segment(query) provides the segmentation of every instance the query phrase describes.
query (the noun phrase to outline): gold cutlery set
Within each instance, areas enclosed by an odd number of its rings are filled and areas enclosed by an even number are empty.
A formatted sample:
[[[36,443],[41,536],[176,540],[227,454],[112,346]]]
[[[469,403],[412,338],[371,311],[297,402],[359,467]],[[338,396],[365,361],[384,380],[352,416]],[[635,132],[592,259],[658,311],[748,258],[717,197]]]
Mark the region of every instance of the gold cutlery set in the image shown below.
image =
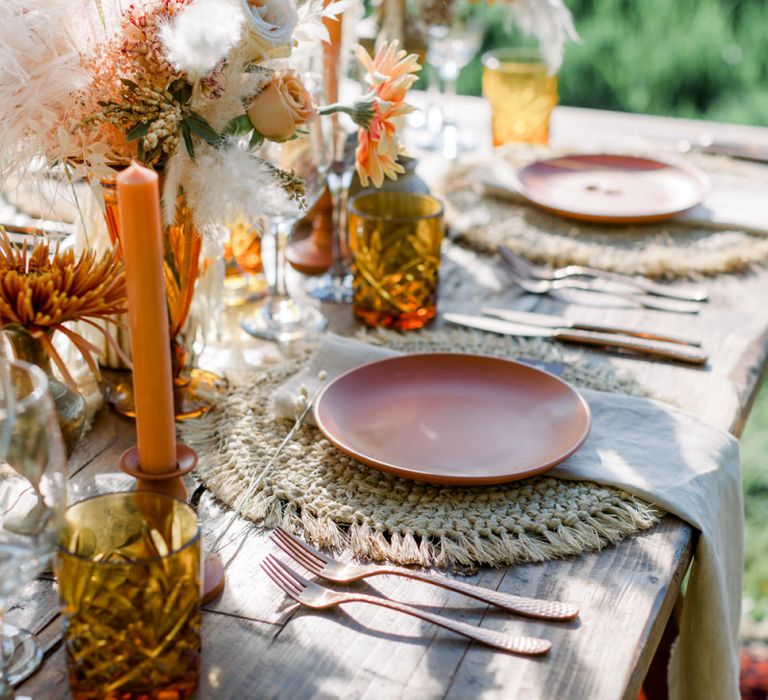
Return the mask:
[[[346,584],[377,575],[397,575],[435,585],[492,605],[505,611],[536,619],[556,621],[567,621],[578,617],[578,610],[574,606],[558,602],[517,596],[487,589],[443,576],[394,566],[366,565],[336,561],[327,557],[278,526],[272,535],[272,541],[295,562],[315,576],[331,582]],[[353,602],[365,603],[393,609],[429,622],[489,646],[509,652],[526,655],[539,655],[547,653],[551,647],[549,640],[525,636],[513,636],[462,622],[393,600],[363,593],[335,591],[304,577],[273,555],[267,555],[261,565],[269,577],[286,595],[309,608],[322,609]]]

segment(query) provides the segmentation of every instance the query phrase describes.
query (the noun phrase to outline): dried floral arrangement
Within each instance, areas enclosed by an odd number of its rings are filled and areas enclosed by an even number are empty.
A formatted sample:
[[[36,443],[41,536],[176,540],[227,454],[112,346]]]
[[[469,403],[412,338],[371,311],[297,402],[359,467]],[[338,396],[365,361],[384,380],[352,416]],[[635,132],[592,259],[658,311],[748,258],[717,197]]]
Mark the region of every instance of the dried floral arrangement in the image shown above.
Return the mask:
[[[197,225],[217,224],[240,216],[251,221],[264,214],[278,213],[300,196],[300,182],[257,156],[255,149],[265,140],[283,141],[296,137],[308,121],[336,112],[348,112],[360,127],[361,144],[357,166],[362,177],[380,184],[384,176],[395,177],[400,167],[393,161],[400,149],[391,119],[407,110],[403,101],[419,67],[415,60],[388,44],[375,59],[367,58],[371,91],[353,106],[333,105],[320,110],[291,64],[291,49],[329,39],[323,20],[336,18],[353,0],[306,0],[298,9],[295,0],[137,0],[126,6],[118,0],[2,0],[0,14],[0,174],[29,168],[41,160],[63,169],[70,180],[88,176],[93,182],[135,159],[164,172],[164,202],[173,203],[180,187],[187,193]],[[165,206],[168,217],[175,207]]]
[[[99,373],[94,355],[98,356],[100,350],[64,324],[79,321],[95,328],[123,355],[101,322],[118,324],[115,318],[126,311],[126,294],[123,262],[117,259],[117,250],[112,250],[99,257],[89,251],[76,255],[71,249],[63,252],[56,248],[52,250],[50,242],[40,241],[30,250],[26,247],[14,247],[4,230],[0,228],[0,329],[24,329],[34,338],[39,340],[69,385],[76,390],[76,385],[64,362],[52,342],[53,333],[59,331],[72,342],[97,377]]]

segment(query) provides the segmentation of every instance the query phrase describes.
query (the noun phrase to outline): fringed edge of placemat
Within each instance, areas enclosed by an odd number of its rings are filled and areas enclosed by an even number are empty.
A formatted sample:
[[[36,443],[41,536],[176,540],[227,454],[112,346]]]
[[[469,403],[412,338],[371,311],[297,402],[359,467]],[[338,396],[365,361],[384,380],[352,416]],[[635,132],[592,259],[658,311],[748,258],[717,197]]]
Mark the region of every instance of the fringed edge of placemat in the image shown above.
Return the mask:
[[[271,493],[258,492],[241,514],[259,528],[271,529],[280,526],[293,533],[302,533],[306,540],[319,547],[339,552],[350,552],[354,557],[377,561],[390,561],[407,565],[472,568],[479,565],[499,567],[528,562],[541,562],[600,550],[629,536],[650,529],[659,523],[665,512],[656,506],[644,502],[625,492],[594,484],[598,488],[614,493],[615,503],[608,509],[600,511],[597,515],[562,524],[553,530],[541,525],[537,537],[524,533],[463,532],[445,533],[438,538],[388,528],[384,530],[353,522],[345,522],[300,508]],[[216,416],[210,414],[194,425],[194,430],[185,430],[185,439],[201,456],[196,475],[217,499],[229,507],[234,507],[243,485],[239,475],[232,473],[225,475],[212,469],[212,463],[218,459],[216,441],[202,436],[218,429]],[[588,485],[592,482],[579,482]]]

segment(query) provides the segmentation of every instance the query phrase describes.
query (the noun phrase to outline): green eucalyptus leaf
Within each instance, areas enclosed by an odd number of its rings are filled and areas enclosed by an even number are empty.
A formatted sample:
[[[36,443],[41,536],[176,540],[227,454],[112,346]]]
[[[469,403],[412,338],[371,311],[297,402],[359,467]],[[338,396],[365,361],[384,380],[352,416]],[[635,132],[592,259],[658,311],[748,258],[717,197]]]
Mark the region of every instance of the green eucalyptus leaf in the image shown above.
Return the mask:
[[[126,135],[126,141],[132,141],[144,137],[148,132],[150,125],[149,123],[139,123],[130,130],[128,132]]]
[[[192,85],[183,78],[178,78],[169,85],[168,90],[177,102],[183,105],[184,104],[188,103],[191,98],[193,90]]]
[[[249,132],[254,128],[246,113],[234,118],[229,122],[224,130],[223,134],[227,136],[236,136],[243,135]]]
[[[215,146],[219,145],[221,141],[221,137],[205,119],[195,112],[190,112],[184,117],[184,122],[188,124],[190,129],[197,135],[208,143]]]
[[[249,148],[254,149],[261,145],[264,140],[264,136],[254,129],[249,142]]]
[[[122,78],[121,81],[124,85],[133,91],[138,91],[139,87],[137,83],[128,79]]]
[[[152,164],[155,159],[159,154],[162,148],[162,144],[159,144],[158,146],[148,153],[146,155],[146,164],[148,165]]]
[[[188,154],[193,161],[195,159],[194,148],[192,136],[189,124],[184,120],[181,125],[181,130],[183,138],[184,143]]]
[[[253,63],[249,63],[245,68],[245,72],[250,73],[261,73],[265,75],[273,74],[274,69],[264,66]]]

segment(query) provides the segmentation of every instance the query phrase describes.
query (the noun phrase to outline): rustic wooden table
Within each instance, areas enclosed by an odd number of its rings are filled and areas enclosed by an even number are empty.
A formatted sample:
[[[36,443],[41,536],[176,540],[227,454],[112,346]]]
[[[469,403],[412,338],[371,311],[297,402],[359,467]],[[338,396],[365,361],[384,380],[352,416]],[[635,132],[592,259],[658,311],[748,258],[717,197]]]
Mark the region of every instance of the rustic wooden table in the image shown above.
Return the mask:
[[[635,698],[649,670],[676,601],[695,546],[695,531],[672,516],[653,530],[596,553],[563,560],[499,570],[483,569],[470,580],[484,586],[513,593],[574,602],[581,610],[580,619],[569,624],[543,623],[506,615],[442,590],[399,578],[376,578],[361,587],[494,629],[552,639],[552,653],[538,660],[496,653],[420,621],[384,609],[355,604],[317,614],[292,608],[258,566],[265,554],[276,551],[266,533],[238,522],[222,551],[227,567],[227,585],[222,597],[205,607],[203,630],[204,654],[198,698],[323,697],[416,697]],[[719,427],[740,434],[768,356],[768,270],[745,275],[725,276],[705,283],[712,299],[700,317],[687,317],[633,309],[583,310],[584,316],[701,335],[712,359],[705,369],[586,353],[592,358],[627,370],[655,394],[669,397],[682,408]],[[599,134],[604,141],[623,143],[641,134],[672,140],[707,133],[729,140],[768,143],[768,130],[558,107],[554,117],[553,140],[570,143]],[[8,620],[36,632],[47,651],[43,667],[17,690],[35,698],[61,698],[67,694],[66,664],[61,646],[55,584],[43,578],[21,589],[9,609]],[[71,461],[72,500],[94,493],[130,487],[130,480],[117,471],[117,457],[135,441],[133,423],[105,409]],[[459,250],[450,251],[469,272],[487,281],[490,298],[509,299],[510,292],[494,260]],[[226,340],[223,364],[255,364],[276,351],[237,332]],[[226,521],[226,512],[205,492],[200,499],[200,512],[210,541]],[[487,131],[484,103],[476,99],[460,110],[481,131]],[[326,307],[334,327],[343,331],[353,328],[348,307]],[[540,298],[534,308],[541,311],[562,311],[562,305]],[[441,299],[441,309],[467,307],[460,299]],[[663,679],[663,671],[648,678],[651,684]]]

